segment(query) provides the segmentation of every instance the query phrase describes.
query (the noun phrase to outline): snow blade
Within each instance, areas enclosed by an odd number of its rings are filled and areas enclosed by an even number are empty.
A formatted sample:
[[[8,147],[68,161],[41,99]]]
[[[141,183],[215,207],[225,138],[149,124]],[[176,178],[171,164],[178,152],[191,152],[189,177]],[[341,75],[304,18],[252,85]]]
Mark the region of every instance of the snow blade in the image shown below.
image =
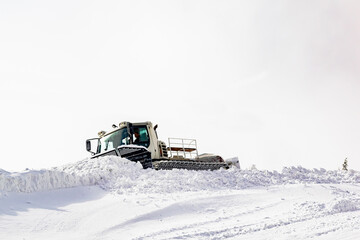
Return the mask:
[[[128,159],[128,160],[141,163],[144,169],[148,168],[152,168],[151,152],[150,152],[145,148],[141,146],[131,145],[122,145],[115,149],[110,150],[103,153],[97,154],[91,157],[92,158],[102,157],[107,156],[120,156],[120,157]]]
[[[150,152],[145,148],[141,146],[129,145],[123,145],[117,148],[119,153],[122,158],[125,158],[131,161],[140,162],[145,170],[147,168],[152,168],[151,152]]]

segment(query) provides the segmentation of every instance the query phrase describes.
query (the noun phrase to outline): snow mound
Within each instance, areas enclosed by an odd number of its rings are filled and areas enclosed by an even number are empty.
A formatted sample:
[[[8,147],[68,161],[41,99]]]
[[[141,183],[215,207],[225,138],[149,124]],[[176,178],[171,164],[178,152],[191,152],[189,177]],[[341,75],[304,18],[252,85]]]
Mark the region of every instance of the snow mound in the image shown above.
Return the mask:
[[[0,174],[5,174],[10,173],[0,168]]]
[[[331,204],[330,208],[331,210],[331,212],[335,213],[346,212],[355,211],[359,210],[358,205],[356,202],[348,199],[341,199],[343,200],[339,200]]]
[[[232,168],[228,170],[221,169],[216,171],[192,171],[175,169],[171,171],[165,170],[142,169],[142,165],[114,156],[108,156],[96,159],[87,159],[71,164],[46,170],[30,170],[19,173],[10,173],[3,170],[0,171],[0,192],[29,192],[40,191],[79,186],[98,185],[106,190],[113,191],[121,194],[126,193],[170,193],[175,192],[211,190],[211,191],[231,189],[242,189],[251,187],[277,185],[282,184],[294,184],[305,183],[309,184],[328,183],[336,184],[339,183],[360,183],[360,173],[355,171],[327,171],[324,169],[317,169],[311,170],[300,167],[296,167],[284,168],[282,173],[275,171],[243,170]]]
[[[71,187],[93,185],[100,185],[104,184],[112,179],[116,179],[119,175],[124,174],[131,177],[127,171],[131,171],[134,174],[142,169],[141,165],[124,159],[107,157],[109,158],[93,159],[86,159],[75,163],[53,168],[48,170],[29,170],[19,173],[11,173],[4,171],[0,171],[0,191],[11,192],[30,192],[50,190],[54,189]]]

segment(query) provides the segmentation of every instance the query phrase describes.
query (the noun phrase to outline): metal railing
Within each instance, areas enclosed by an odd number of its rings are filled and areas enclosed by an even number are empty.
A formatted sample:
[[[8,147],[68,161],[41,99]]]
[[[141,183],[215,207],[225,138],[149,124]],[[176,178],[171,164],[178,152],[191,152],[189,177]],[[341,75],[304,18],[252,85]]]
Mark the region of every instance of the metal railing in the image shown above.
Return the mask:
[[[198,156],[197,143],[195,139],[174,138],[173,138],[168,138],[168,152],[170,153],[170,157],[178,157],[189,158],[193,158]]]

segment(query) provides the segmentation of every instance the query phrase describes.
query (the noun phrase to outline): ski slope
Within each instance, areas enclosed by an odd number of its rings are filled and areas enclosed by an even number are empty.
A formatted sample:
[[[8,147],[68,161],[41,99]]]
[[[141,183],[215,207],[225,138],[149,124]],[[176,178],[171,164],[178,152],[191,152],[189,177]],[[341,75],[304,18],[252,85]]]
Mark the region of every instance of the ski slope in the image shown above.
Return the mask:
[[[360,239],[360,173],[355,171],[327,171],[323,169],[310,170],[299,167],[284,168],[282,172],[234,169],[214,171],[189,171],[185,170],[157,171],[150,169],[143,170],[141,165],[116,157],[106,157],[98,159],[86,159],[76,163],[50,169],[25,171],[20,173],[11,173],[0,169],[0,239],[229,239]]]

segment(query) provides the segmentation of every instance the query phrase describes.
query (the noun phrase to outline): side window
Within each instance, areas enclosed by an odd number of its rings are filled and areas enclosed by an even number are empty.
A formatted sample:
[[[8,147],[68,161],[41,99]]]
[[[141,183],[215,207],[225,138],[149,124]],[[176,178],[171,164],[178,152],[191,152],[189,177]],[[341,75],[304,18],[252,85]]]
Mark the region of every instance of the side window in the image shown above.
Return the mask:
[[[139,145],[146,147],[148,147],[150,145],[150,141],[148,132],[146,126],[143,126],[139,127],[134,127],[133,130],[134,134],[133,138],[134,140],[134,144]]]

